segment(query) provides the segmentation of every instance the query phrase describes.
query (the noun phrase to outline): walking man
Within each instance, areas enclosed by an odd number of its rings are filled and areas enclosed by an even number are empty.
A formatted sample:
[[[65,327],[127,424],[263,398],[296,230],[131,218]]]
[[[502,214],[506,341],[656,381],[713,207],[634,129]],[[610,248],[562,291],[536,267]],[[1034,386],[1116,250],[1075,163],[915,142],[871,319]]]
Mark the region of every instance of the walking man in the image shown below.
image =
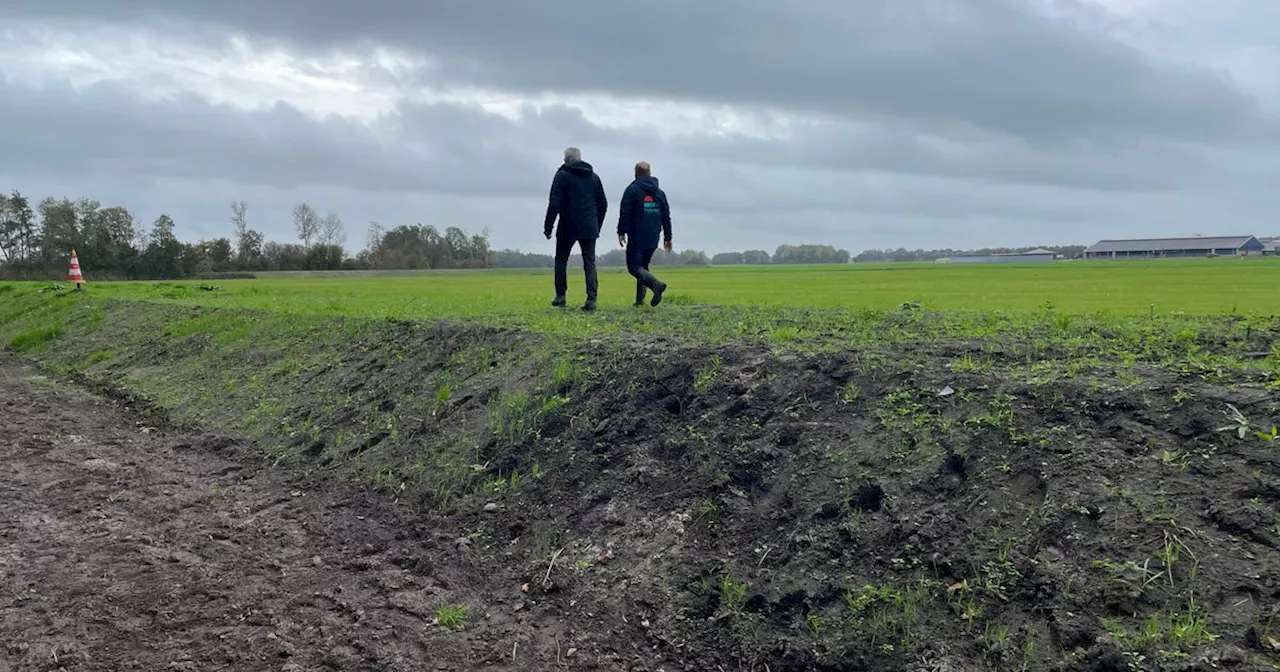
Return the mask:
[[[664,249],[669,253],[672,248],[672,233],[670,211],[666,195],[658,186],[658,178],[651,176],[651,167],[646,161],[635,164],[635,179],[625,190],[620,205],[618,229],[619,244],[625,247],[628,272],[637,279],[635,306],[642,306],[647,288],[653,291],[651,306],[659,306],[668,286],[656,278],[649,270],[650,263],[659,243],[659,234],[662,234]]]
[[[564,151],[564,163],[557,171],[552,182],[544,225],[544,234],[547,239],[551,238],[555,221],[559,216],[559,224],[555,231],[556,241],[554,281],[555,285],[555,299],[551,305],[561,307],[566,306],[567,276],[567,262],[575,243],[579,246],[583,262],[587,297],[582,309],[586,311],[595,311],[597,302],[598,280],[596,261],[596,244],[603,226],[607,209],[607,200],[601,181],[590,164],[582,161],[580,149],[571,146]]]

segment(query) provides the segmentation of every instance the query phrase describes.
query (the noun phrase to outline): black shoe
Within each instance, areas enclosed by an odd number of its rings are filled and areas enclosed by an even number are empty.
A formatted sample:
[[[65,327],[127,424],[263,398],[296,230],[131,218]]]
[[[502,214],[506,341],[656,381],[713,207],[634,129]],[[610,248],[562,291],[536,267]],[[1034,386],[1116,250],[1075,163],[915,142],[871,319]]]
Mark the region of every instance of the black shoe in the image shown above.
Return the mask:
[[[650,305],[656,307],[661,303],[663,295],[667,288],[666,283],[661,283],[653,289],[653,296]]]
[[[596,302],[588,300],[582,307],[583,312],[592,312],[596,311],[597,307]]]
[[[566,299],[563,295],[555,297],[551,305],[554,307],[564,307],[566,304]]]

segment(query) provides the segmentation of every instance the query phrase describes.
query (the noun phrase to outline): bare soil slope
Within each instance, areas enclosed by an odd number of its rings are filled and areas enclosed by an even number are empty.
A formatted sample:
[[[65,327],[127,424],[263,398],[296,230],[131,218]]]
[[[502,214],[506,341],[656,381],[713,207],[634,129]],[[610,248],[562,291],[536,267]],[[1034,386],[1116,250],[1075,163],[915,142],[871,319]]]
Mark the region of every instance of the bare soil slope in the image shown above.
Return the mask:
[[[257,451],[225,437],[170,434],[147,425],[114,403],[46,380],[32,367],[0,353],[0,622],[0,670],[285,670],[437,670],[554,669],[560,661],[595,662],[597,647],[536,604],[523,604],[518,582],[504,581],[501,568],[480,566],[452,535],[439,533],[400,512],[385,499],[329,483],[322,490],[273,468]],[[459,632],[436,624],[438,605],[474,604]]]

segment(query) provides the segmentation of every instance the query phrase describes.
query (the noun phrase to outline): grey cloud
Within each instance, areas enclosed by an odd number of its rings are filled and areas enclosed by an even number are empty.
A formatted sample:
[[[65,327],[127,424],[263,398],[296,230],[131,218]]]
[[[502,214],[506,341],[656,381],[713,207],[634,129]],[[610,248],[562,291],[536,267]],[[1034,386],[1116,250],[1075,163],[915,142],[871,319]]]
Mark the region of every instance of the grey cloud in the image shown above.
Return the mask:
[[[652,160],[675,206],[679,244],[716,250],[821,240],[856,249],[907,244],[931,247],[1084,241],[1122,231],[1136,235],[1258,229],[1280,203],[1257,185],[1280,172],[1274,161],[1248,153],[1184,155],[1258,171],[1258,184],[1238,183],[1250,197],[1217,190],[1218,183],[1207,181],[1179,194],[1064,189],[1030,184],[1054,179],[1017,179],[1028,165],[1052,171],[1055,156],[1034,144],[960,132],[939,143],[901,144],[913,136],[892,125],[848,127],[834,122],[801,129],[799,139],[739,145],[740,139],[681,138],[665,143],[654,129],[614,130],[593,125],[577,108],[528,108],[518,122],[463,104],[406,104],[369,126],[334,117],[318,121],[284,105],[252,112],[207,103],[193,96],[151,103],[124,89],[104,84],[77,92],[57,84],[34,89],[0,79],[0,190],[17,188],[36,196],[86,195],[140,209],[145,220],[169,211],[183,230],[201,236],[226,235],[225,203],[236,197],[265,202],[269,234],[288,239],[288,205],[302,199],[337,210],[354,228],[373,218],[390,225],[416,222],[492,229],[495,245],[537,249],[546,189],[564,146],[577,143],[602,175],[613,205],[629,178],[634,160]],[[1182,156],[1178,147],[1131,142],[1113,147],[1133,154],[1122,160],[1092,153],[1100,148],[1087,145],[1065,153],[1064,183],[1094,167],[1103,177],[1148,172],[1167,186],[1170,158]],[[967,156],[976,156],[968,173],[958,169]],[[363,237],[353,230],[349,241],[355,247]],[[869,150],[857,144],[869,137],[874,141]],[[1001,168],[1002,156],[1016,167]]]
[[[118,86],[98,84],[79,94],[58,87],[28,88],[0,79],[0,140],[10,147],[0,159],[0,166],[78,176],[123,172],[189,178],[226,178],[284,188],[306,185],[340,185],[372,191],[395,190],[491,196],[525,195],[542,181],[531,176],[542,164],[521,153],[487,149],[478,139],[504,133],[509,137],[520,130],[503,118],[448,104],[408,106],[393,122],[422,129],[409,135],[410,142],[399,142],[361,124],[333,116],[320,122],[283,103],[266,110],[248,111],[208,103],[193,94],[159,102],[149,102]]]
[[[744,138],[697,138],[689,148],[736,162],[793,165],[840,171],[869,171],[1105,191],[1124,192],[1160,191],[1204,184],[1215,179],[1214,168],[1204,150],[1172,143],[1136,140],[1104,146],[1063,146],[1046,148],[1005,136],[964,132],[951,136],[927,135],[903,123],[887,123],[867,128],[832,122],[801,126],[785,141]]]
[[[306,185],[340,185],[372,191],[395,190],[482,196],[541,196],[548,173],[565,145],[578,144],[600,157],[619,156],[613,163],[598,165],[603,174],[626,180],[632,162],[641,158],[678,167],[697,156],[722,163],[709,170],[686,171],[698,188],[694,206],[720,210],[730,203],[743,207],[828,207],[824,195],[840,190],[856,194],[857,175],[823,176],[830,185],[823,193],[811,193],[815,178],[806,175],[751,185],[747,197],[717,198],[717,181],[735,191],[761,169],[782,167],[976,179],[1117,189],[1146,186],[1140,171],[1165,172],[1160,163],[1142,164],[1142,156],[1120,168],[1087,156],[1044,155],[1013,147],[957,144],[952,151],[930,151],[911,134],[895,128],[851,129],[833,123],[801,134],[800,138],[767,142],[733,138],[690,138],[671,148],[652,130],[615,130],[595,126],[577,109],[551,105],[540,112],[527,105],[518,123],[465,104],[405,104],[370,127],[334,116],[319,122],[286,105],[251,112],[210,104],[194,96],[149,103],[126,89],[101,83],[78,95],[52,87],[35,89],[0,83],[0,132],[9,160],[21,160],[25,169],[84,175],[120,171],[194,178],[225,178],[284,188]],[[912,194],[913,183],[903,182],[904,199],[855,198],[849,205],[900,202],[903,209],[928,206],[929,200]],[[1000,205],[956,194],[959,209]],[[732,165],[756,167],[735,178]],[[31,131],[40,128],[63,129],[54,135]],[[932,207],[943,216],[944,203]]]
[[[629,95],[749,104],[879,118],[908,118],[923,124],[961,123],[1044,142],[1060,143],[1080,136],[1155,135],[1205,142],[1240,142],[1260,134],[1275,141],[1274,121],[1263,116],[1250,96],[1215,74],[1152,61],[1121,42],[1069,20],[1053,20],[1027,0],[899,0],[893,3],[812,0],[781,4],[770,0],[651,0],[642,6],[594,1],[457,0],[365,2],[287,0],[265,3],[236,0],[176,2],[165,0],[7,0],[0,15],[92,18],[113,22],[188,18],[208,35],[210,22],[309,49],[387,43],[430,54],[439,61],[432,78],[459,85],[486,85],[513,91],[614,92]]]

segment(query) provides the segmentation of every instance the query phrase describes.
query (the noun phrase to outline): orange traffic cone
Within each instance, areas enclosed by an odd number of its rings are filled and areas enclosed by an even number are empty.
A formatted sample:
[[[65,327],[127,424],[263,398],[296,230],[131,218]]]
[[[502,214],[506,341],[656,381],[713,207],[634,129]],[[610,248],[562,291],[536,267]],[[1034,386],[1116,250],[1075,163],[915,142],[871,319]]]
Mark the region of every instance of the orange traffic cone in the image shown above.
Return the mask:
[[[72,249],[69,265],[68,281],[76,282],[76,291],[82,291],[82,284],[84,281],[75,249]]]

